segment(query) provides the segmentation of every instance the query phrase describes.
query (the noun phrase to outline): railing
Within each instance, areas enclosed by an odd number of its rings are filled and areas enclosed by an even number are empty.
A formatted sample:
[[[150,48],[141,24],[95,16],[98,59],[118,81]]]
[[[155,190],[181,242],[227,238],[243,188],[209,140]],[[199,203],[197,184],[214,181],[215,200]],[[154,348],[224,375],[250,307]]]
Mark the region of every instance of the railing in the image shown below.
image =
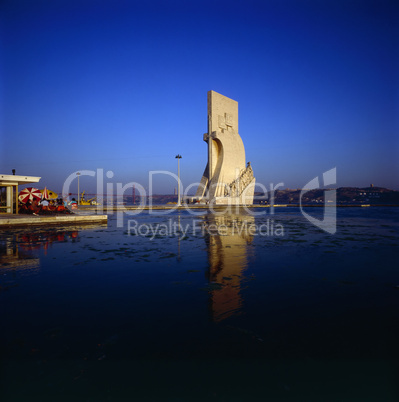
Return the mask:
[[[250,184],[254,177],[252,168],[249,162],[246,168],[247,169],[242,169],[242,170],[239,177],[234,180],[228,185],[226,185],[225,190],[225,196],[240,196],[248,185]]]

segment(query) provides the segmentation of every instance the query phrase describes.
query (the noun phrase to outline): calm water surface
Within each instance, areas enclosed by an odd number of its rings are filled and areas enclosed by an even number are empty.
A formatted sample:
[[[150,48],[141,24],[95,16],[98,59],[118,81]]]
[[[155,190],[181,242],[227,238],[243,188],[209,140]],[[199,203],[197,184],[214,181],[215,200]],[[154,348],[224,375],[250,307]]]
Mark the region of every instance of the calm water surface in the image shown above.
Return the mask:
[[[195,217],[186,212],[155,216],[143,213],[125,218],[123,227],[117,227],[116,217],[110,215],[108,225],[0,231],[1,394],[4,401],[299,401],[397,401],[399,395],[398,384],[399,212],[396,208],[338,208],[337,234],[330,235],[310,224],[296,208],[282,208],[273,215],[252,216],[245,213],[216,215],[204,212]],[[307,211],[319,219],[323,210],[314,208]],[[263,236],[252,229],[261,228]]]

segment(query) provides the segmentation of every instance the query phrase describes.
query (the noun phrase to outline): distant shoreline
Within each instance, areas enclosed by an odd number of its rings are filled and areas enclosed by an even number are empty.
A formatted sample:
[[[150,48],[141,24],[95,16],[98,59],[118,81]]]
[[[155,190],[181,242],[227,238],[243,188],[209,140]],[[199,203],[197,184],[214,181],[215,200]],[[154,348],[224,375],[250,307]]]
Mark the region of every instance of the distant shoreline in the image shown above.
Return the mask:
[[[237,207],[240,208],[291,208],[307,208],[311,207],[320,208],[324,207],[351,208],[383,207],[399,207],[399,204],[348,204],[327,205],[317,204],[303,204],[302,206],[298,204],[285,204],[265,205],[256,204],[247,206],[239,205],[216,205],[212,206],[212,209],[219,210],[228,207],[232,209]],[[199,209],[209,210],[210,209],[209,205],[192,205],[189,204],[178,207],[175,205],[151,205],[153,206],[128,205],[100,206],[79,206],[79,210],[85,210],[96,211],[101,210],[105,211],[110,210],[114,211],[133,210],[141,210],[145,211],[154,210],[176,210]]]

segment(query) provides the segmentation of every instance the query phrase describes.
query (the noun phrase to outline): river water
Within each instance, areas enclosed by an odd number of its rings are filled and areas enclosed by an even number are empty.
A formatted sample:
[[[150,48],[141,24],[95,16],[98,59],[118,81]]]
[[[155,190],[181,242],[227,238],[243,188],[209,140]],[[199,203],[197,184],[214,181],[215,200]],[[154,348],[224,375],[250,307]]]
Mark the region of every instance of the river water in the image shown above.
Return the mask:
[[[310,223],[297,208],[276,208],[274,212],[255,216],[245,211],[217,214],[201,211],[195,216],[186,211],[157,215],[147,212],[121,218],[110,214],[108,225],[9,230],[0,232],[1,401],[286,401],[397,401],[398,389],[399,209],[374,208],[338,208],[336,233],[329,234]],[[322,208],[310,208],[306,212],[321,220]]]

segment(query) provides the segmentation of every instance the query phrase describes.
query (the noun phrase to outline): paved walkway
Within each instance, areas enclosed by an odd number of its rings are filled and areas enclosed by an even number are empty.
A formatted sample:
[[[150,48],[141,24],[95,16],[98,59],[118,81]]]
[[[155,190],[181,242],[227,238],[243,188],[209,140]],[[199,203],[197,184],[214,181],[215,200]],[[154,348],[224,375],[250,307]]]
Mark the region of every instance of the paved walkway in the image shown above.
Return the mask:
[[[56,225],[94,223],[107,223],[107,215],[82,215],[78,214],[64,215],[42,215],[34,216],[36,215],[12,214],[2,214],[0,216],[0,229],[14,227],[33,226],[52,225]]]

